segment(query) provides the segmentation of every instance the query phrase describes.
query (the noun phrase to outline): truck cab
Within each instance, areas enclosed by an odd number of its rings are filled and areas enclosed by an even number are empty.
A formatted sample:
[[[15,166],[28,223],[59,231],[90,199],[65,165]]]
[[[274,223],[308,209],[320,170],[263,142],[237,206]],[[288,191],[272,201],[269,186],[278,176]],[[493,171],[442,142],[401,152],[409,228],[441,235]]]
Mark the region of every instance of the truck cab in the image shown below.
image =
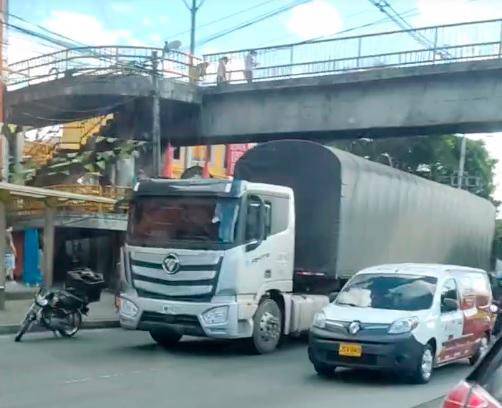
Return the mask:
[[[284,330],[286,296],[292,292],[295,236],[294,198],[292,189],[287,187],[233,180],[181,180],[149,179],[140,181],[135,187],[130,205],[126,243],[122,253],[122,272],[123,290],[120,296],[119,317],[123,328],[149,331],[156,342],[166,345],[175,344],[184,334],[220,338],[249,338],[256,352],[268,352],[275,348]],[[303,326],[308,327],[310,320],[308,316]]]

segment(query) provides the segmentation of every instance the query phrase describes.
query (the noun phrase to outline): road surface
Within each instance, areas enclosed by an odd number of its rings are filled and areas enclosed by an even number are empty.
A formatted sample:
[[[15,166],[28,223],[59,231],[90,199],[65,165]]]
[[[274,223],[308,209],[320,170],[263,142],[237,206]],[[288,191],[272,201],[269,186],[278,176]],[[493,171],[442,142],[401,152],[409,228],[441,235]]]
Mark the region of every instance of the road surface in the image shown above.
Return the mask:
[[[110,329],[81,331],[74,339],[55,338],[46,333],[27,334],[22,343],[14,343],[11,336],[0,336],[0,407],[5,408],[102,408],[154,408],[158,407],[193,408],[254,408],[258,407],[279,408],[311,407],[315,408],[352,407],[413,407],[441,396],[464,376],[470,368],[462,363],[438,369],[430,384],[424,386],[410,385],[395,376],[384,376],[371,372],[340,370],[335,379],[324,379],[315,375],[306,355],[306,344],[304,340],[291,340],[275,353],[264,356],[247,355],[239,345],[206,340],[190,339],[184,341],[171,351],[164,350],[153,342],[147,333]]]

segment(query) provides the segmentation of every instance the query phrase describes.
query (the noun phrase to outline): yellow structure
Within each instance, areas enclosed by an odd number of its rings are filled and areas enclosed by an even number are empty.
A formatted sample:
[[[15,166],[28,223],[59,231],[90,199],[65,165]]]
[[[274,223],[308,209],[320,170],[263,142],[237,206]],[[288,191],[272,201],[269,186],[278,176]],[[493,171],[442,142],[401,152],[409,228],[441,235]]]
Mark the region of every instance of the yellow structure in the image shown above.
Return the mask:
[[[206,160],[207,148],[210,148],[209,157],[209,174],[215,178],[227,178],[226,145],[214,145],[210,146],[196,146],[173,148],[173,178],[180,178],[184,171],[188,168],[196,166],[203,168]],[[189,164],[185,167],[185,163]]]
[[[68,123],[63,126],[61,141],[58,149],[67,150],[78,150],[87,143],[88,139],[97,133],[102,126],[106,125],[107,120],[113,119],[113,114],[106,115],[100,116],[97,117],[80,121]]]

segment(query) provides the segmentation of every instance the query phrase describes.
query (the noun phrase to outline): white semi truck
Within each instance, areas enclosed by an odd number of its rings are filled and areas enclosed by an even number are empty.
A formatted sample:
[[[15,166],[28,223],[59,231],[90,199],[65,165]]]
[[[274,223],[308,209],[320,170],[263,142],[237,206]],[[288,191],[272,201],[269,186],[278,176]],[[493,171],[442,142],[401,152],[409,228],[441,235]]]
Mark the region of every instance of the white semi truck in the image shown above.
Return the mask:
[[[130,205],[127,238],[122,253],[122,285],[119,314],[122,328],[150,331],[154,340],[165,346],[174,345],[184,334],[229,339],[248,339],[251,348],[258,353],[274,351],[283,335],[302,332],[309,328],[314,314],[328,304],[330,295],[358,270],[372,265],[396,262],[420,262],[449,263],[484,268],[489,267],[495,215],[494,207],[487,200],[315,143],[302,141],[279,141],[259,145],[245,154],[236,165],[235,180],[192,179],[188,180],[149,179],[140,181],[135,187]]]

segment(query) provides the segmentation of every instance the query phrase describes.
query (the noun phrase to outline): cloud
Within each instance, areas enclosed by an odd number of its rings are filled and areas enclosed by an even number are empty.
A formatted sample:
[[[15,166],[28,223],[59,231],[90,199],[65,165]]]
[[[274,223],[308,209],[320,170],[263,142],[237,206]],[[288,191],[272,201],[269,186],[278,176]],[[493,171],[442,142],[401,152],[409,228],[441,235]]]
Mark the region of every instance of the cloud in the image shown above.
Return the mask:
[[[308,39],[333,34],[342,29],[342,20],[338,11],[333,5],[326,0],[315,0],[313,1],[296,7],[291,11],[290,16],[286,24],[288,29],[297,35],[302,39]]]
[[[417,17],[413,20],[415,26],[420,26],[437,25],[461,22],[468,20],[472,21],[488,19],[494,19],[502,16],[502,10],[500,6],[500,0],[480,0],[476,1],[468,0],[417,0],[417,6],[419,13]]]
[[[115,1],[110,4],[110,7],[114,12],[121,13],[125,14],[133,12],[134,8],[133,4],[130,3],[125,1]]]
[[[57,32],[82,43],[92,45],[108,45],[129,44],[134,40],[130,32],[126,30],[112,30],[108,29],[94,16],[86,14],[68,11],[57,10],[52,12],[49,18],[42,23],[42,25],[53,31]]]

